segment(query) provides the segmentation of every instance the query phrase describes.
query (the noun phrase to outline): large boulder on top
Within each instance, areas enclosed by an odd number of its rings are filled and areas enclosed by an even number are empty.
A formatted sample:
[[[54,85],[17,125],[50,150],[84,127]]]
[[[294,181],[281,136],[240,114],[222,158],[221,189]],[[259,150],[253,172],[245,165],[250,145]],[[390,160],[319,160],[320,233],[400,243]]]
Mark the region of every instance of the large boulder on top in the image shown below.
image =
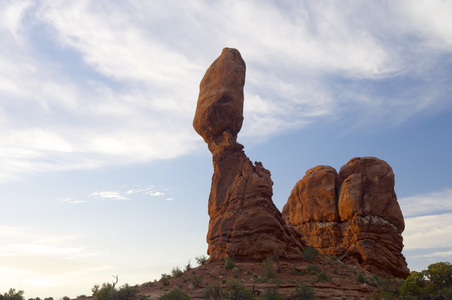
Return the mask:
[[[200,84],[200,90],[193,125],[197,133],[203,137],[204,141],[209,144],[217,138],[222,136],[225,132],[229,133],[231,137],[235,139],[242,126],[243,120],[243,102],[244,100],[243,89],[245,82],[246,66],[238,50],[231,48],[224,48],[221,55],[215,60],[206,72]]]

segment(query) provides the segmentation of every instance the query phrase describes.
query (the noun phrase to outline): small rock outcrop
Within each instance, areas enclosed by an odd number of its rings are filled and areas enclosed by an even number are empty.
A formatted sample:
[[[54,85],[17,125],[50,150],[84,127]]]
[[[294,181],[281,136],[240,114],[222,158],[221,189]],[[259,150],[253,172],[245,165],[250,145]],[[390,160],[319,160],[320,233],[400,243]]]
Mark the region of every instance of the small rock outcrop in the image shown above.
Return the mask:
[[[243,146],[235,141],[243,123],[243,89],[245,81],[246,66],[238,50],[230,48],[224,48],[222,53],[212,64],[206,72],[201,82],[199,96],[193,124],[195,130],[203,138],[212,154],[214,171],[208,205],[208,211],[210,218],[207,239],[210,260],[222,260],[226,256],[250,259],[264,259],[269,255],[277,255],[282,258],[299,258],[303,247],[297,232],[285,223],[281,214],[272,201],[272,182],[270,172],[257,162],[253,164],[245,154],[243,150]]]
[[[405,259],[401,252],[403,248],[403,239],[401,235],[404,229],[404,221],[394,189],[394,174],[391,167],[385,161],[372,157],[354,158],[341,168],[338,175],[334,168],[327,166],[318,166],[308,170],[303,178],[297,182],[282,212],[283,218],[299,232],[306,243],[315,247],[322,253],[339,257],[342,261],[359,265],[365,270],[381,276],[400,277],[405,278],[410,274]]]

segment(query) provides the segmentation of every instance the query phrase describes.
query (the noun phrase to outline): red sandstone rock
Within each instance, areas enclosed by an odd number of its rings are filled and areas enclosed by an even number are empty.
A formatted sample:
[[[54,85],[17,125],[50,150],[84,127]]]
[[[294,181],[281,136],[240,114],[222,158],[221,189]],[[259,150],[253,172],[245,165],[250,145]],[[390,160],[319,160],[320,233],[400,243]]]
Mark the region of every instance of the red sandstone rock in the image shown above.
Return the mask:
[[[283,215],[288,215],[293,225],[299,225],[299,224],[313,221],[318,222],[323,222],[338,221],[339,217],[336,202],[336,183],[337,173],[335,169],[329,166],[317,166],[307,171],[305,176],[296,184],[292,191],[288,201],[283,210]]]
[[[215,60],[206,72],[200,84],[200,90],[193,126],[197,133],[202,136],[206,143],[210,144],[213,140],[227,132],[235,139],[242,126],[243,118],[243,100],[244,102],[243,89],[245,81],[246,66],[238,50],[231,48],[224,48],[221,55]]]
[[[378,216],[388,221],[397,227],[400,234],[404,229],[404,220],[394,189],[395,180],[392,168],[385,161],[371,157],[365,157],[363,158],[354,158],[341,168],[338,176],[339,198],[338,202],[339,213],[341,220],[345,221],[355,216]]]
[[[365,270],[383,276],[407,277],[409,273],[405,259],[401,253],[403,246],[403,240],[401,233],[404,228],[403,216],[399,207],[394,189],[394,175],[390,166],[385,162],[379,159],[370,157],[352,159],[342,167],[338,176],[333,168],[326,166],[321,166],[308,170],[303,178],[295,186],[283,211],[283,217],[288,223],[293,225],[307,243],[315,247],[322,253],[339,257],[342,261],[360,266]]]
[[[232,256],[238,258],[257,259],[261,260],[270,255],[277,255],[282,258],[299,258],[301,254],[302,244],[296,232],[284,222],[280,213],[272,201],[272,182],[270,176],[270,172],[263,167],[261,163],[252,164],[243,151],[243,146],[236,142],[237,135],[241,128],[243,117],[243,90],[245,74],[245,65],[237,49],[225,48],[219,58],[215,60],[206,73],[201,83],[197,107],[193,124],[195,129],[205,140],[213,156],[214,171],[209,199],[208,210],[210,218],[207,237],[209,260],[222,260],[226,256]]]

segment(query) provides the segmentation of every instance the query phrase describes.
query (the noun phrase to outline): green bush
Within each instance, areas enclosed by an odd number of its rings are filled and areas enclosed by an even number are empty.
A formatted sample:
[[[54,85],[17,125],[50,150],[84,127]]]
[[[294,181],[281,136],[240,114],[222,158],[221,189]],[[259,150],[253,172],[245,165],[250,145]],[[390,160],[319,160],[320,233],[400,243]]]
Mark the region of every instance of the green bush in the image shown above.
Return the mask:
[[[195,259],[197,263],[199,266],[204,265],[207,261],[208,258],[204,255],[202,255],[195,258]]]
[[[174,288],[168,293],[166,293],[159,298],[161,300],[190,300],[191,298],[186,294],[178,288]]]
[[[322,272],[320,272],[317,277],[317,281],[329,281],[332,279],[324,273]]]
[[[284,300],[280,293],[276,290],[270,289],[268,289],[265,294],[264,294],[258,299],[261,300]]]
[[[294,299],[307,300],[311,300],[315,299],[314,290],[312,287],[309,287],[303,284],[300,284],[295,288]]]
[[[311,266],[308,266],[309,274],[311,275],[315,275],[321,272],[321,269],[317,266],[313,265],[309,265]]]
[[[115,299],[120,300],[130,300],[135,298],[135,297],[138,293],[139,292],[137,287],[135,286],[131,286],[127,284],[121,286],[117,292],[116,290]]]
[[[183,271],[178,267],[174,267],[172,270],[172,277],[177,278],[181,277],[183,275]]]
[[[277,274],[273,267],[273,262],[268,256],[263,262],[262,264],[264,269],[265,277],[268,279],[275,279]]]
[[[201,278],[202,277],[197,276],[193,274],[190,277],[191,284],[194,286],[192,287],[199,288],[203,286],[203,282]]]
[[[366,282],[365,277],[361,274],[360,273],[357,277],[357,281],[361,283],[365,283]]]
[[[253,299],[252,292],[246,289],[246,287],[234,278],[231,278],[226,281],[227,289],[226,299],[233,300],[245,300],[249,299],[251,300]]]
[[[225,296],[222,291],[220,285],[216,282],[210,285],[207,285],[204,291],[204,299],[211,300],[220,300],[225,299]]]
[[[187,266],[186,264],[184,272],[187,272],[191,270],[191,260],[189,260]]]
[[[233,269],[235,267],[235,263],[232,257],[226,256],[225,259],[225,268],[231,270],[229,269]]]
[[[305,275],[305,271],[301,270],[299,271],[294,267],[293,269],[292,267],[291,274],[293,275],[297,275],[301,276]]]
[[[169,285],[170,283],[171,275],[164,273],[161,274],[161,279],[160,279],[164,285]]]
[[[133,300],[138,293],[138,288],[130,286],[127,284],[124,285],[117,290],[112,284],[108,283],[103,283],[101,288],[99,285],[95,285],[92,290],[94,296],[96,300]]]
[[[439,262],[428,266],[428,269],[420,272],[413,271],[400,288],[401,295],[407,297],[414,297],[422,299],[452,299],[452,267],[449,262]]]
[[[305,261],[310,262],[317,256],[319,255],[319,254],[318,250],[313,247],[309,246],[306,246],[303,251],[302,253],[302,257]]]
[[[24,295],[24,291],[22,290],[20,290],[16,291],[15,289],[11,288],[10,288],[8,292],[7,292],[2,295],[0,293],[0,299],[5,300],[24,300],[23,293]]]

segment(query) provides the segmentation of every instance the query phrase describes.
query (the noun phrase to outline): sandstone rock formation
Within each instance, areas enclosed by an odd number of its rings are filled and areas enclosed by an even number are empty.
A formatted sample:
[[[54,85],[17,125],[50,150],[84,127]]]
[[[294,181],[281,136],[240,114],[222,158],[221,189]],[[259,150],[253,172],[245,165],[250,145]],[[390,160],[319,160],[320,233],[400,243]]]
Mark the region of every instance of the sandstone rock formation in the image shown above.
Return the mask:
[[[394,175],[390,166],[385,162],[379,159],[370,157],[352,159],[340,169],[339,174],[330,166],[318,166],[307,171],[305,176],[296,184],[282,212],[284,218],[288,224],[292,224],[308,244],[314,246],[322,253],[339,257],[342,261],[359,265],[365,270],[382,276],[399,277],[407,277],[409,273],[405,259],[401,252],[403,248],[403,240],[401,234],[404,229],[404,220],[394,190]]]
[[[224,48],[222,53],[212,64],[206,72],[201,82],[199,96],[193,124],[196,132],[202,136],[213,156],[213,163],[214,171],[208,205],[208,211],[210,218],[207,237],[209,260],[222,260],[226,256],[231,256],[237,258],[257,259],[261,260],[270,255],[277,255],[282,258],[299,258],[303,247],[297,233],[283,221],[281,214],[272,201],[272,183],[269,172],[257,161],[254,165],[245,154],[243,150],[243,146],[236,141],[237,135],[241,128],[243,120],[243,91],[246,66],[238,50],[230,48]]]

